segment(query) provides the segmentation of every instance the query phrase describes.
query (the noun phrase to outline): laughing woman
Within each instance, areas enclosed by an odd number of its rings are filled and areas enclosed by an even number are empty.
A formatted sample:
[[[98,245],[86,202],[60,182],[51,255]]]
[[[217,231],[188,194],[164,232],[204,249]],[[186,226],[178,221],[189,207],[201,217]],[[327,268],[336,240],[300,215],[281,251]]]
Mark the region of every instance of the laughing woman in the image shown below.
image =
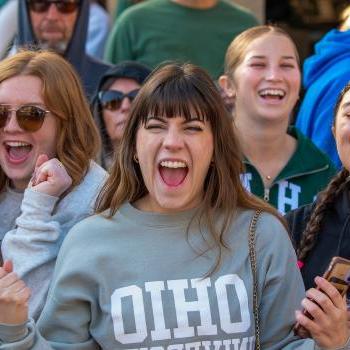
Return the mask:
[[[61,248],[46,305],[36,326],[26,315],[27,289],[11,270],[9,261],[0,270],[0,335],[4,349],[77,349],[81,350],[106,349],[191,349],[206,350],[223,346],[228,349],[253,348],[258,335],[254,327],[253,277],[248,249],[248,233],[253,213],[259,210],[263,212],[257,221],[255,247],[257,258],[257,291],[261,349],[277,350],[318,349],[313,341],[300,339],[293,335],[294,314],[305,294],[293,249],[283,225],[271,207],[245,191],[240,180],[242,165],[237,139],[215,85],[204,71],[193,65],[167,65],[155,71],[141,89],[136,99],[111,174],[98,199],[97,214],[76,225],[70,232]],[[315,319],[309,319],[299,312],[298,321],[310,331],[318,345],[325,349],[343,349],[349,337],[346,319],[346,305],[334,287],[320,277],[318,284],[324,293],[312,289],[308,295],[319,304],[303,299],[303,304]]]
[[[78,79],[72,68],[64,59],[53,53],[24,51],[0,62],[0,237],[2,258],[11,260],[16,271],[32,290],[32,297],[29,305],[31,317],[37,318],[44,304],[59,248],[68,231],[77,221],[81,220],[91,213],[96,195],[106,175],[104,170],[92,161],[98,151],[99,137]]]
[[[245,31],[235,38],[227,50],[225,61],[225,75],[220,78],[220,85],[225,90],[227,95],[235,100],[233,115],[235,125],[238,130],[239,136],[245,157],[246,170],[243,176],[245,187],[274,206],[283,214],[304,204],[311,203],[318,192],[324,188],[335,173],[335,169],[328,157],[319,150],[295,128],[288,126],[292,112],[298,98],[300,87],[300,78],[299,59],[296,47],[289,35],[283,30],[277,27],[269,26],[258,26]]]

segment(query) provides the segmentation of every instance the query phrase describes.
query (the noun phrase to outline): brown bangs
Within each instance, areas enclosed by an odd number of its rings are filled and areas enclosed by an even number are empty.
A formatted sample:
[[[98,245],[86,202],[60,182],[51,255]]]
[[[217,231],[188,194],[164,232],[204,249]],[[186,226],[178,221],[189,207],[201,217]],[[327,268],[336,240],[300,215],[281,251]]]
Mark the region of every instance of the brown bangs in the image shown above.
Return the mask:
[[[217,112],[210,100],[206,97],[208,94],[208,85],[204,86],[202,82],[191,77],[185,75],[181,76],[176,76],[166,81],[162,81],[153,89],[151,93],[147,94],[147,90],[139,96],[143,103],[139,107],[137,113],[140,117],[140,123],[145,124],[148,119],[152,117],[163,117],[167,118],[182,117],[187,121],[195,119],[212,123],[212,119]],[[212,86],[215,91],[212,96],[217,97],[218,92],[213,82]]]

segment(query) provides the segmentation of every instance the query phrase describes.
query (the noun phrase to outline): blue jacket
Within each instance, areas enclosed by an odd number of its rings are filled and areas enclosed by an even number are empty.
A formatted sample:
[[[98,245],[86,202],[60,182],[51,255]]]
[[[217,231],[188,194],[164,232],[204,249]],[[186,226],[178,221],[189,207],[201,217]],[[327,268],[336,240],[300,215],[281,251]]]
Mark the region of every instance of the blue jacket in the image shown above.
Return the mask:
[[[337,30],[331,30],[315,45],[315,54],[307,59],[304,64],[304,86],[307,90],[298,115],[296,123],[297,128],[308,137],[322,150],[329,155],[339,169],[341,164],[338,156],[334,139],[331,131],[333,116],[334,105],[341,90],[350,80],[350,30],[345,32],[341,32]]]

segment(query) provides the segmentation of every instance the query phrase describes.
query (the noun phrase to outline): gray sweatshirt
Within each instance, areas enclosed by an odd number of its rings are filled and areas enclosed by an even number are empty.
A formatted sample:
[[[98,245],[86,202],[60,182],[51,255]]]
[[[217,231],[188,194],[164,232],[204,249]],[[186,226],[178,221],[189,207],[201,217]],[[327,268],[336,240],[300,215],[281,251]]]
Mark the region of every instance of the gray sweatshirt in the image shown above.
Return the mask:
[[[29,305],[30,315],[34,320],[38,318],[45,302],[57,255],[63,240],[72,226],[92,213],[95,199],[100,188],[106,177],[106,172],[96,163],[92,162],[89,170],[81,183],[77,186],[61,200],[58,198],[28,189],[21,194],[9,189],[0,196],[0,208],[5,208],[1,213],[1,221],[8,232],[0,232],[0,238],[4,235],[1,247],[3,259],[13,260],[14,270],[26,283],[33,290]]]
[[[170,215],[141,212],[129,204],[124,204],[112,219],[107,219],[100,215],[88,218],[77,224],[70,232],[63,244],[58,258],[46,305],[36,326],[33,321],[13,327],[0,325],[0,349],[22,350],[27,349],[93,350],[98,349],[183,350],[254,350],[255,333],[252,306],[253,285],[248,250],[248,228],[252,215],[252,211],[242,211],[237,214],[226,237],[226,241],[230,249],[225,251],[219,269],[209,277],[204,277],[214,262],[215,251],[207,251],[203,238],[211,241],[205,229],[200,233],[196,222],[192,225],[187,239],[186,229],[194,211]],[[257,254],[261,339],[262,349],[277,350],[310,350],[316,348],[312,340],[302,340],[293,336],[294,310],[300,308],[300,302],[305,293],[292,246],[285,230],[279,221],[269,214],[263,214],[258,221],[256,246]]]

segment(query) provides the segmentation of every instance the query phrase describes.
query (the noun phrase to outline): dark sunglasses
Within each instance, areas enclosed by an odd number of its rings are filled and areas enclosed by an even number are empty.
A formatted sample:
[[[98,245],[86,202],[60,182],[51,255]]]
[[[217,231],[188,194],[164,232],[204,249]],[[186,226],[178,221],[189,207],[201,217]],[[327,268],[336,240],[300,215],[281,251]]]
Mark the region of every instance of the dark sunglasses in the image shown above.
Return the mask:
[[[27,0],[27,2],[31,11],[39,13],[42,13],[47,12],[52,3],[56,5],[58,11],[64,14],[68,14],[73,12],[77,10],[78,9],[80,0]]]
[[[12,112],[15,112],[18,125],[22,130],[30,132],[34,132],[38,130],[42,127],[44,120],[46,114],[50,112],[39,107],[31,105],[22,106],[16,109],[11,107],[10,105],[0,104],[0,128],[5,127],[10,116]]]
[[[128,98],[131,102],[134,100],[138,93],[140,89],[135,89],[126,94],[120,91],[116,90],[112,90],[100,91],[98,95],[99,100],[103,108],[109,110],[113,111],[118,110],[121,106],[122,102],[124,98]]]

